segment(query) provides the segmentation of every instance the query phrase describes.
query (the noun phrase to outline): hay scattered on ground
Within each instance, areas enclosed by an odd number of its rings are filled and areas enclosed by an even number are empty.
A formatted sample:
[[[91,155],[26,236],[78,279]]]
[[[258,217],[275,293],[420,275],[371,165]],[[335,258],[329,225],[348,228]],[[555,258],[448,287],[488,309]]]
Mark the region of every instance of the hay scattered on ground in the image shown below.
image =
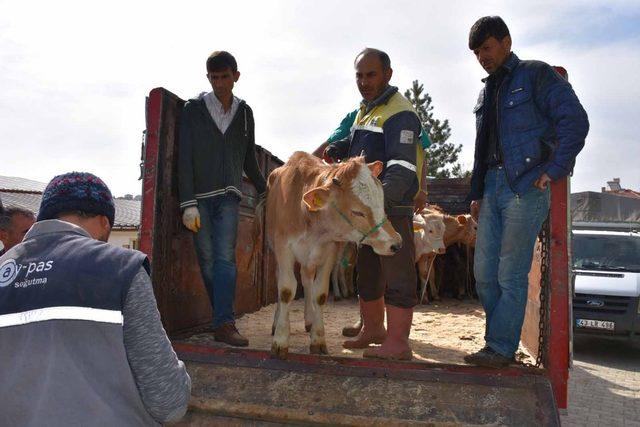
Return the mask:
[[[464,364],[463,357],[483,347],[485,322],[483,310],[477,301],[460,301],[453,299],[444,299],[443,301],[416,307],[410,339],[415,361],[421,361],[454,364]],[[353,324],[358,319],[358,307],[355,300],[344,300],[336,302],[331,301],[324,307],[325,334],[330,355],[353,357],[362,357],[362,350],[346,350],[341,345],[346,338],[341,335],[341,331],[344,326]],[[271,329],[275,308],[274,304],[253,313],[247,314],[237,320],[237,327],[242,334],[249,339],[251,348],[266,350],[271,348]],[[291,320],[290,352],[309,354],[309,335],[304,328],[304,301],[297,300],[292,303]],[[188,342],[219,346],[224,344],[216,343],[210,333],[201,333],[188,338]],[[530,363],[534,361],[521,346],[517,356],[521,361]]]

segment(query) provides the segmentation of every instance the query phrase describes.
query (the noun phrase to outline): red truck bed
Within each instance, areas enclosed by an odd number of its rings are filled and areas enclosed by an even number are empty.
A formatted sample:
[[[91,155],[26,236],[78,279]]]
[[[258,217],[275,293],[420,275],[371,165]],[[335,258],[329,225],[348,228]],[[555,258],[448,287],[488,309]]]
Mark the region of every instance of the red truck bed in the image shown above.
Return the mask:
[[[204,345],[191,345],[174,338],[174,348],[186,362],[194,384],[191,409],[183,424],[202,425],[215,421],[231,425],[316,424],[354,425],[446,424],[559,425],[558,408],[565,408],[569,361],[569,327],[567,209],[568,183],[560,182],[553,185],[550,236],[550,269],[543,337],[543,368],[511,367],[499,370],[489,370],[462,365],[411,363],[392,363],[348,358],[294,354],[286,361],[271,359],[267,352],[259,350],[235,350]],[[177,196],[176,160],[182,100],[165,89],[156,88],[148,96],[146,140],[143,152],[143,200],[140,247],[151,258],[154,289],[165,328],[174,337],[211,321],[211,310],[201,280],[191,237],[181,224]],[[276,301],[275,262],[261,237],[256,263],[248,264],[256,191],[245,181],[238,240],[238,279],[236,312],[251,312]],[[523,342],[536,354],[539,340],[539,276],[534,265],[530,277],[531,285]],[[260,148],[257,158],[264,172],[269,172],[282,163],[267,151]]]

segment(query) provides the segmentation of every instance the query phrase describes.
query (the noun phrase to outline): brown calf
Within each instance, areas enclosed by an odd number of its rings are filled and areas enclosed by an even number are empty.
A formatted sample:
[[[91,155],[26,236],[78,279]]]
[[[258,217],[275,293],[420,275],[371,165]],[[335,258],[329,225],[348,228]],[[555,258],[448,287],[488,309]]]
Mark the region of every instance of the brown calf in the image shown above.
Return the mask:
[[[353,242],[370,245],[377,254],[391,255],[401,248],[402,239],[387,220],[384,210],[384,199],[382,185],[376,177],[382,170],[382,162],[375,162],[367,165],[362,157],[351,159],[339,164],[329,165],[308,153],[295,152],[286,164],[271,173],[268,180],[268,195],[266,205],[266,227],[268,241],[274,251],[278,267],[277,273],[279,301],[274,321],[275,331],[272,346],[272,354],[284,359],[288,352],[290,330],[289,317],[290,303],[294,297],[297,285],[294,270],[295,261],[301,264],[300,273],[305,295],[305,322],[311,325],[310,353],[327,353],[321,307],[327,301],[329,277],[337,256],[336,250],[337,242]]]

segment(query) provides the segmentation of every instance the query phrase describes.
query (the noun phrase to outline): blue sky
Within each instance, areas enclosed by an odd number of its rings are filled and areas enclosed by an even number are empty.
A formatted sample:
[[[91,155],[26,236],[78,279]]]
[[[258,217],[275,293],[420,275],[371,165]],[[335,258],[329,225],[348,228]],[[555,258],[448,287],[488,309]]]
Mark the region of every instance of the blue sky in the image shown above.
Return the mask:
[[[624,187],[640,189],[640,143],[640,117],[636,104],[640,98],[640,2],[611,1],[471,2],[455,0],[444,2],[418,1],[354,1],[188,2],[176,7],[176,2],[21,2],[0,0],[0,119],[2,158],[0,174],[47,181],[56,174],[72,170],[86,170],[96,173],[108,183],[116,195],[141,193],[138,166],[145,97],[153,87],[163,86],[185,99],[207,89],[204,67],[205,58],[213,50],[224,49],[236,54],[242,75],[235,92],[255,110],[257,142],[285,160],[294,150],[311,150],[324,140],[346,112],[354,108],[359,100],[352,69],[353,56],[365,46],[382,48],[391,55],[395,83],[403,90],[418,78],[433,97],[436,117],[450,120],[453,142],[463,145],[462,165],[471,168],[474,139],[473,110],[484,72],[466,47],[469,28],[480,15],[501,14],[511,29],[514,50],[522,59],[539,59],[568,69],[571,82],[590,116],[591,130],[585,149],[579,156],[572,184],[574,191],[597,190],[613,177],[620,177]]]

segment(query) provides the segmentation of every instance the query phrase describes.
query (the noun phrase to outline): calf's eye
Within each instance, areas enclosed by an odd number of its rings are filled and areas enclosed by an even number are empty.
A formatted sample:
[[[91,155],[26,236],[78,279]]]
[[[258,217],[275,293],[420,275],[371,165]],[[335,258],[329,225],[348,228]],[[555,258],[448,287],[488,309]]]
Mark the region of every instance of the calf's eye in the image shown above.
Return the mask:
[[[362,212],[354,210],[351,211],[352,215],[360,217],[365,217],[365,214]]]

